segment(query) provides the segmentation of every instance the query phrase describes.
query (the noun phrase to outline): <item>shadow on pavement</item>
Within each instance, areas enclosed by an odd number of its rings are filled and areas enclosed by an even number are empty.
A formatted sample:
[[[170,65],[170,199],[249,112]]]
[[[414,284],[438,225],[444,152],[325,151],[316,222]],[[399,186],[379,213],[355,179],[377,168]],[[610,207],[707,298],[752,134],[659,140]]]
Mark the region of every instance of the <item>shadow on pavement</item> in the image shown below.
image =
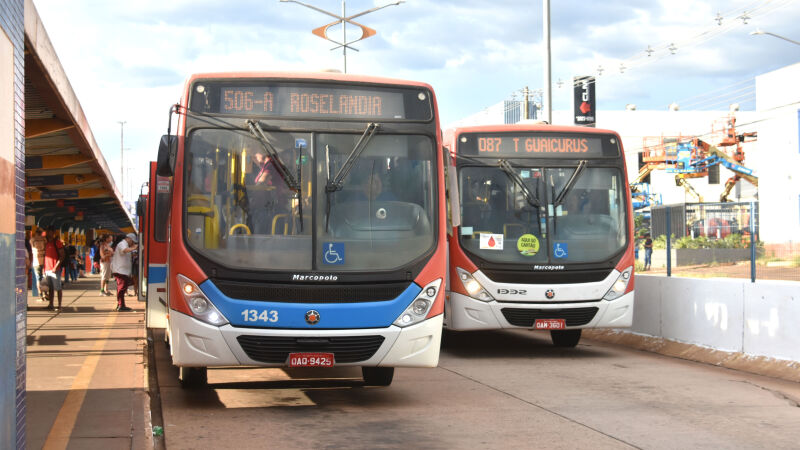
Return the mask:
[[[551,358],[573,357],[588,358],[603,358],[613,356],[606,349],[591,345],[588,340],[582,339],[576,348],[561,348],[553,346],[548,332],[520,330],[459,331],[444,330],[442,337],[442,353],[469,359],[514,358],[546,357]]]

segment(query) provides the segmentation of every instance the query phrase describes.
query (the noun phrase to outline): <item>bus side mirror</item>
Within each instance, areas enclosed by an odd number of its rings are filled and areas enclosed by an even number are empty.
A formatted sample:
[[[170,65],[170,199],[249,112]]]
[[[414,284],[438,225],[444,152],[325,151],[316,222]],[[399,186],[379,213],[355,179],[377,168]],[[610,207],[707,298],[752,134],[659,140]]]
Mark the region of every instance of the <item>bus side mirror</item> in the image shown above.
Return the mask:
[[[145,214],[145,201],[142,197],[137,200],[136,207],[136,213],[137,217],[143,217]]]
[[[167,135],[163,135],[160,141],[158,154],[156,171],[157,175],[164,177],[173,177],[177,150],[177,139],[175,136]]]
[[[442,147],[443,151],[443,159],[445,178],[445,186],[447,207],[448,223],[447,231],[448,235],[452,235],[453,228],[461,225],[461,221],[460,198],[455,161],[447,147]]]

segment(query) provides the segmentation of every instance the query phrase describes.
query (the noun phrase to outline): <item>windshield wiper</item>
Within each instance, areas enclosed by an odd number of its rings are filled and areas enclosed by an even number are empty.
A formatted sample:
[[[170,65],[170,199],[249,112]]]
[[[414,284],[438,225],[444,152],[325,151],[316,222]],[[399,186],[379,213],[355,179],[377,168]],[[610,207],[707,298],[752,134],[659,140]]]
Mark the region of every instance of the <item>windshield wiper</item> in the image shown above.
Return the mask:
[[[581,160],[570,178],[564,187],[559,194],[555,198],[553,204],[554,207],[560,206],[564,201],[566,197],[569,192],[574,186],[577,180],[581,174],[588,164],[588,160]]]
[[[301,178],[302,158],[301,154],[297,164],[298,178],[295,178],[280,158],[276,149],[270,144],[258,122],[250,119],[249,118],[246,122],[252,135],[258,139],[267,155],[276,168],[279,174],[289,189],[293,192],[298,204],[299,227],[301,232],[303,231],[303,211],[301,189],[301,182],[297,179]]]
[[[273,163],[289,189],[299,194],[301,189],[301,185],[284,164],[280,158],[276,149],[270,144],[258,122],[250,119],[249,118],[246,122],[252,135],[258,139],[266,153]]]
[[[511,164],[506,160],[500,159],[498,163],[499,168],[513,181],[523,193],[528,203],[532,206],[537,208],[541,207],[541,202],[538,198],[535,193],[531,192],[530,190],[521,178],[516,172]]]
[[[380,125],[377,123],[369,123],[364,131],[333,180],[329,178],[325,188],[327,193],[335,192],[342,189],[344,178],[348,175],[354,164],[375,134]],[[330,160],[328,160],[328,174],[330,174]]]

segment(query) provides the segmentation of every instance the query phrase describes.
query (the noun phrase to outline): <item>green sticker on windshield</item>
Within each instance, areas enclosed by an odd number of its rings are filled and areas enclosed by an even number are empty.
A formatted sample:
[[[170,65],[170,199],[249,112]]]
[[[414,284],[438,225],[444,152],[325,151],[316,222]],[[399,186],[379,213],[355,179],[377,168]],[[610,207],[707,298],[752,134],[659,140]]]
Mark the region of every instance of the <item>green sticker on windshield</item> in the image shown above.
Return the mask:
[[[524,234],[518,239],[517,244],[517,248],[520,253],[525,256],[533,256],[538,253],[540,246],[538,238],[532,234]]]

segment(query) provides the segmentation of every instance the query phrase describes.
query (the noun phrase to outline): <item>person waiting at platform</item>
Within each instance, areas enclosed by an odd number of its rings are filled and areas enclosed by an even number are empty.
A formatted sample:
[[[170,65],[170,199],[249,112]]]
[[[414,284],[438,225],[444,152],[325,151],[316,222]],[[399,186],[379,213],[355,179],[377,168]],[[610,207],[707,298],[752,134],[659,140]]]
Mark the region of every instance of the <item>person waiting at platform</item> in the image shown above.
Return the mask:
[[[111,270],[117,285],[117,304],[116,311],[130,311],[133,310],[125,305],[125,295],[132,282],[131,276],[132,272],[132,252],[136,251],[137,247],[137,236],[133,233],[128,233],[123,240],[120,241],[115,248],[111,263]]]
[[[38,287],[39,283],[41,283],[43,279],[43,273],[45,250],[47,240],[45,236],[45,230],[37,227],[30,241],[33,257],[33,272],[35,277],[34,281]],[[38,294],[33,294],[40,296],[40,301],[46,301],[46,297],[43,291]]]
[[[100,260],[100,277],[101,281],[100,288],[100,293],[103,295],[110,296],[111,294],[108,290],[108,284],[111,278],[111,260],[114,252],[111,246],[113,236],[109,234],[102,236],[99,244]]]
[[[31,281],[31,285],[34,297],[38,297],[38,288],[36,285],[36,277],[31,275],[32,273],[32,260],[33,256],[32,247],[30,243],[30,232],[26,230],[26,241],[25,239],[26,257],[25,261],[26,265],[25,267],[26,285],[26,289],[28,284],[27,280],[28,280],[30,276]]]
[[[66,260],[66,256],[63,243],[57,238],[53,227],[48,227],[46,233],[46,242],[44,254],[44,279],[49,289],[47,295],[48,304],[47,309],[54,310],[54,294],[57,294],[58,302],[57,308],[60,310],[62,305],[62,299],[63,295],[60,274]]]
[[[644,270],[650,270],[651,266],[652,255],[653,249],[653,242],[649,233],[648,232],[645,236],[644,246],[645,252]]]

